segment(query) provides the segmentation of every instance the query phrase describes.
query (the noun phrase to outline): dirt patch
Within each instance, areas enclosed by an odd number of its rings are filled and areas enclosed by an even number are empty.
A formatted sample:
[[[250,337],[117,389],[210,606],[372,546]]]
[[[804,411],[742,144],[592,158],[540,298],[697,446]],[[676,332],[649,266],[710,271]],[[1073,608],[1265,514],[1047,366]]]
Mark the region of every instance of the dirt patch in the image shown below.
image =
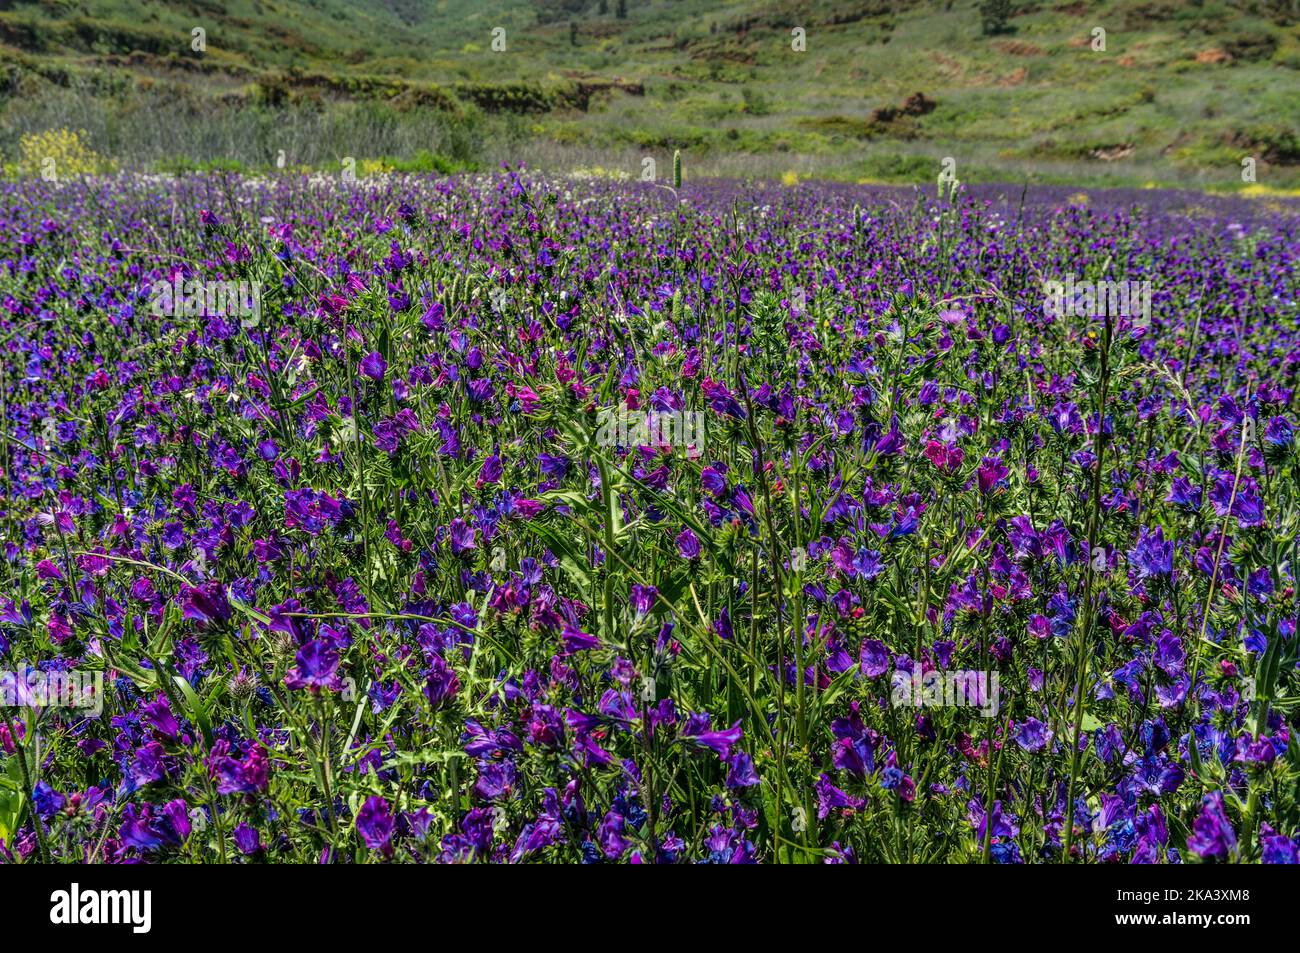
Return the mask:
[[[1012,87],[1020,85],[1027,79],[1028,71],[1022,67],[1016,69],[1012,73],[1005,76],[998,80],[998,85],[1004,87]]]
[[[1232,62],[1233,58],[1230,54],[1223,50],[1219,49],[1209,49],[1197,53],[1194,58],[1196,63],[1203,64],[1227,64]]]
[[[1089,157],[1106,162],[1112,162],[1121,160],[1132,156],[1135,148],[1130,144],[1119,144],[1108,146],[1098,147],[1089,151]]]
[[[1017,56],[1034,56],[1043,55],[1044,49],[1028,42],[1012,40],[1000,40],[993,43],[994,48],[1008,55]]]
[[[957,60],[944,54],[931,51],[930,56],[940,66],[940,73],[944,78],[953,80],[961,78],[964,73],[964,69],[961,63]]]

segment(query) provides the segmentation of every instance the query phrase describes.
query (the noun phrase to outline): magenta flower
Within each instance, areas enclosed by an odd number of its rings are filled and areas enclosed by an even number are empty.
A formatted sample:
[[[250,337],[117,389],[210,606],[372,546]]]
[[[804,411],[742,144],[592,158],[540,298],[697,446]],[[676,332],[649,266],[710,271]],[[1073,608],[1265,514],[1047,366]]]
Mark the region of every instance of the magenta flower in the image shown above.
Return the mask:
[[[1001,481],[1009,475],[1009,468],[997,457],[985,457],[977,471],[978,484],[981,492],[987,494]]]

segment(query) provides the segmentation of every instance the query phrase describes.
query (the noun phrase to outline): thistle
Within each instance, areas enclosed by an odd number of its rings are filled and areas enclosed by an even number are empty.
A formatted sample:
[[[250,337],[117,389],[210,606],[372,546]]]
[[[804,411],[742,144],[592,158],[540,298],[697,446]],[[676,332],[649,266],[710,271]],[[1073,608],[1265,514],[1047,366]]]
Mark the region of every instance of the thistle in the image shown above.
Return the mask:
[[[228,689],[231,699],[237,704],[244,704],[252,698],[258,686],[256,676],[242,668],[228,680]]]

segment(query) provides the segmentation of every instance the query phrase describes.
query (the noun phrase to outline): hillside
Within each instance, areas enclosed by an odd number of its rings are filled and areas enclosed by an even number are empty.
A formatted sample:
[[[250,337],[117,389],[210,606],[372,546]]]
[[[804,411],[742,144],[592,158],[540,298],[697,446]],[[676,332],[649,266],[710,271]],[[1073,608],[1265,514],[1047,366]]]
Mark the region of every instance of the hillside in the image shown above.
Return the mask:
[[[619,0],[391,0],[351,3],[341,0],[204,0],[181,4],[111,0],[0,2],[0,151],[13,162],[21,133],[56,127],[85,128],[95,149],[125,167],[175,167],[213,159],[266,168],[283,149],[292,164],[328,168],[344,156],[460,167],[512,161],[640,174],[642,159],[684,150],[691,173],[908,181],[932,180],[944,156],[956,158],[960,178],[1238,188],[1242,157],[1255,157],[1259,184],[1279,188],[1300,186],[1300,20],[1295,2],[1017,2],[1003,30],[986,32],[977,2],[627,0],[624,18]],[[1105,29],[1105,51],[1092,49],[1096,27]],[[805,50],[793,50],[795,27],[804,30]],[[191,49],[194,29],[203,29],[204,50]],[[503,29],[504,50],[493,50],[493,29]]]

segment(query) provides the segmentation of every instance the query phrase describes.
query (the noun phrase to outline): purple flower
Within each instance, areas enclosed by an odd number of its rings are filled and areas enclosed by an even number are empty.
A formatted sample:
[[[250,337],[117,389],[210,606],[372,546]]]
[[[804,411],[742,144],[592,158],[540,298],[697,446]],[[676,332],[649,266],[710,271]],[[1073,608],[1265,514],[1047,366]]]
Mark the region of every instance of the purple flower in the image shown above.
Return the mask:
[[[603,853],[610,860],[618,860],[628,848],[629,843],[623,836],[625,821],[623,815],[611,809],[607,812],[598,828],[596,837]]]
[[[724,606],[719,617],[713,624],[713,629],[719,638],[729,642],[733,637],[733,632],[728,609]]]
[[[240,760],[227,754],[228,744],[222,740],[216,744],[210,762],[211,773],[217,781],[217,793],[222,794],[255,794],[266,790],[269,783],[269,763],[264,749],[259,745],[253,745],[244,759]]]
[[[356,829],[368,849],[381,851],[388,855],[392,850],[390,841],[394,826],[394,820],[390,813],[388,802],[383,797],[375,795],[367,799],[358,813],[356,820]]]
[[[461,518],[455,518],[450,525],[450,539],[452,552],[458,556],[476,549],[476,542],[477,530],[469,526]]]
[[[654,586],[643,586],[639,584],[633,584],[631,588],[631,603],[636,615],[643,616],[650,612],[656,600],[657,590]]]
[[[181,584],[182,617],[197,622],[203,628],[223,623],[230,619],[232,612],[225,590],[219,581],[213,580],[198,587]]]
[[[863,578],[869,580],[873,579],[883,571],[884,566],[881,553],[874,550],[864,548],[859,550],[852,563],[854,570]]]
[[[1165,541],[1162,528],[1158,525],[1153,531],[1143,527],[1139,532],[1139,538],[1135,547],[1129,554],[1130,561],[1137,571],[1139,578],[1156,578],[1171,575],[1173,568],[1173,543]]]
[[[1156,797],[1173,793],[1180,787],[1185,777],[1185,773],[1179,764],[1170,760],[1163,754],[1138,759],[1134,762],[1133,769],[1130,776],[1138,787]]]
[[[366,377],[377,382],[383,380],[387,369],[387,363],[383,356],[377,351],[372,351],[363,357],[360,363],[360,371]]]
[[[1167,501],[1191,511],[1198,511],[1202,503],[1202,492],[1200,486],[1183,477],[1176,477],[1172,482],[1170,493],[1167,497]]]
[[[159,696],[155,701],[141,705],[141,719],[167,740],[175,740],[179,733],[179,725],[170,708],[168,701],[165,696]]]
[[[878,640],[873,639],[863,642],[860,651],[860,669],[862,674],[869,678],[875,678],[881,676],[888,670],[889,662],[889,652],[884,643]]]
[[[1187,841],[1188,849],[1202,858],[1211,859],[1226,859],[1236,850],[1237,840],[1235,832],[1226,815],[1223,793],[1215,791],[1202,797],[1202,811],[1193,824],[1193,830]]]
[[[680,556],[685,559],[694,560],[700,557],[701,547],[698,537],[689,527],[684,527],[675,540]]]
[[[1277,758],[1277,752],[1272,742],[1264,736],[1254,739],[1244,735],[1237,738],[1234,760],[1239,762],[1257,764],[1270,764]]]
[[[259,832],[245,822],[240,822],[232,833],[235,844],[241,853],[247,856],[253,856],[264,850],[260,840]]]
[[[1050,740],[1052,733],[1047,725],[1035,718],[1031,717],[1020,724],[1015,737],[1016,743],[1026,751],[1041,751]]]
[[[760,779],[754,769],[753,762],[749,755],[741,751],[736,751],[728,761],[728,773],[726,781],[727,787],[734,790],[759,784]]]
[[[563,628],[561,636],[564,646],[564,655],[571,655],[577,652],[595,650],[601,648],[601,643],[597,637],[583,632],[576,628],[566,623]]]
[[[712,730],[710,717],[706,714],[690,715],[682,731],[682,737],[700,746],[712,750],[724,761],[728,759],[732,745],[737,744],[742,736],[739,720],[728,729],[720,730]]]
[[[495,454],[490,454],[485,458],[476,481],[476,487],[480,488],[492,485],[499,481],[503,472],[502,462],[499,456]]]
[[[1294,439],[1294,430],[1286,417],[1277,416],[1270,419],[1265,429],[1265,438],[1268,443],[1277,447],[1290,446]]]
[[[1300,864],[1300,850],[1295,841],[1278,833],[1268,824],[1264,823],[1261,827],[1260,839],[1262,847],[1262,862],[1266,864]]]
[[[865,801],[854,797],[834,785],[829,777],[822,773],[815,785],[818,802],[818,819],[825,819],[834,810],[858,810],[865,806]]]
[[[65,798],[45,781],[41,780],[34,786],[32,803],[36,811],[42,819],[48,822],[56,813],[62,809],[65,803]]]
[[[1263,521],[1263,505],[1257,482],[1252,478],[1243,474],[1238,481],[1231,472],[1220,472],[1215,478],[1215,482],[1210,493],[1210,500],[1218,517],[1231,515],[1237,518],[1238,524],[1241,528],[1261,525]]]
[[[191,827],[188,815],[188,807],[185,801],[178,799],[168,803],[160,810],[148,802],[138,805],[129,802],[123,809],[119,835],[124,845],[142,852],[149,852],[163,848],[179,846],[190,835]]]
[[[160,743],[150,741],[136,750],[133,757],[130,773],[131,780],[137,785],[141,786],[164,779],[168,775],[173,759],[168,759]]]
[[[1171,677],[1176,677],[1182,673],[1184,665],[1185,654],[1181,641],[1169,631],[1164,631],[1157,641],[1154,653],[1154,662],[1160,670]]]
[[[430,670],[426,678],[424,693],[430,704],[435,710],[441,707],[458,693],[460,684],[457,676],[441,655],[435,654],[432,658]]]
[[[515,764],[509,760],[498,762],[479,762],[479,776],[474,789],[479,796],[490,801],[498,800],[511,794],[517,781],[517,772]]]
[[[991,836],[995,838],[1013,838],[1019,835],[1020,830],[1018,820],[1009,811],[1005,811],[1000,800],[995,800],[993,806]],[[982,802],[972,799],[968,804],[968,814],[970,822],[975,829],[977,842],[983,842],[988,826],[988,819],[984,811]]]
[[[285,676],[284,683],[290,689],[308,689],[314,693],[324,689],[341,692],[345,686],[337,672],[340,662],[337,650],[330,644],[322,640],[314,640],[301,648],[297,653],[294,665]]]
[[[857,779],[863,779],[875,770],[875,750],[878,739],[876,733],[867,728],[861,716],[859,703],[852,702],[849,717],[834,719],[831,724],[831,730],[835,740],[832,750],[832,764],[838,770],[845,771]]]

